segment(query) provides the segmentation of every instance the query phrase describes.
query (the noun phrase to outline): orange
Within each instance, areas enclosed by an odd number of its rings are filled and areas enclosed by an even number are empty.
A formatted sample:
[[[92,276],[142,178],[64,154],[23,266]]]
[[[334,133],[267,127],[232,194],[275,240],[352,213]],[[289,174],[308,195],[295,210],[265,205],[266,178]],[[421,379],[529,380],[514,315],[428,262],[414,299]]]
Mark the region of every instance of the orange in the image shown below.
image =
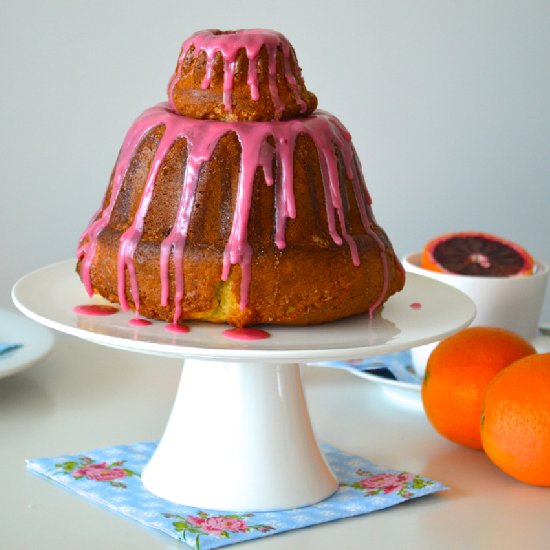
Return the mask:
[[[532,273],[534,262],[532,257],[522,246],[498,236],[480,232],[456,232],[438,236],[427,243],[422,253],[421,266],[426,269],[439,272],[473,276],[498,277],[505,277],[515,275],[528,275]]]
[[[489,385],[485,394],[481,424],[481,434],[484,450],[491,460],[506,473],[525,483],[550,487],[550,353],[528,356],[515,362],[498,374]]]
[[[452,441],[472,448],[481,449],[480,422],[483,395],[489,383],[497,373],[515,361],[536,351],[527,340],[508,330],[492,327],[472,327],[463,330],[447,338],[439,343],[429,357],[422,387],[422,400],[427,417],[435,429],[442,435]]]

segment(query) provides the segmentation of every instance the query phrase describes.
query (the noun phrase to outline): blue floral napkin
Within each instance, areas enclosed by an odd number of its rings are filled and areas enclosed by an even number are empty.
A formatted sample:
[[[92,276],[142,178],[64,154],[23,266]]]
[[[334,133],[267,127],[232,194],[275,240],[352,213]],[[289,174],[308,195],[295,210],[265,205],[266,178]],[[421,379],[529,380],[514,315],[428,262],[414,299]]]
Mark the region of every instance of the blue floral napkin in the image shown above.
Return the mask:
[[[360,457],[347,454],[331,446],[322,445],[323,452],[341,485],[335,494],[323,501],[311,506],[281,511],[256,513],[236,513],[229,511],[213,511],[178,505],[152,495],[141,484],[140,475],[158,442],[145,442],[131,445],[121,445],[80,454],[29,460],[26,465],[31,471],[46,477],[107,508],[153,529],[157,529],[199,550],[206,550],[349,517],[361,515],[446,489],[441,483],[412,473],[381,468]]]

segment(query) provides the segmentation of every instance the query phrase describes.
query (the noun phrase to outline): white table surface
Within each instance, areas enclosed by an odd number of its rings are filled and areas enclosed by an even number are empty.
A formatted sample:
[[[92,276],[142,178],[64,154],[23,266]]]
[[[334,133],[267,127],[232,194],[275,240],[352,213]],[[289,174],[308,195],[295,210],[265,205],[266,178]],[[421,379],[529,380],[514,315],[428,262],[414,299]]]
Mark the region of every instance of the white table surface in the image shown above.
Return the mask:
[[[24,459],[82,452],[96,448],[159,438],[169,415],[179,379],[181,361],[106,348],[60,334],[51,356],[32,368],[0,381],[0,528],[0,547],[11,550],[50,549],[183,549],[188,547],[114,514],[26,471]],[[368,548],[446,549],[541,549],[550,547],[550,489],[529,486],[513,480],[493,466],[483,453],[457,446],[436,435],[421,410],[389,399],[380,386],[336,369],[305,367],[302,374],[312,421],[319,440],[365,457],[382,466],[419,473],[447,484],[452,490],[412,501],[383,511],[244,543],[247,549],[275,549],[356,550]]]

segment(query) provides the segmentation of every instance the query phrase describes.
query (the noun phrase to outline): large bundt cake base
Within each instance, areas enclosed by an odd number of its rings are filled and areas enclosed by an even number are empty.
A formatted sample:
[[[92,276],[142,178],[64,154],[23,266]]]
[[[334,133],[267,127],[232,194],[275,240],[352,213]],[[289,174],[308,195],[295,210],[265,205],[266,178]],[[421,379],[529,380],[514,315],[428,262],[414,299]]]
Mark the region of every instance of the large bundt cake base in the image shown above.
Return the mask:
[[[324,112],[300,120],[238,123],[199,121],[177,115],[163,104],[145,112],[131,128],[116,165],[103,205],[82,237],[78,269],[88,289],[150,317],[168,320],[201,319],[240,326],[257,323],[308,324],[325,322],[378,308],[386,298],[403,287],[404,274],[387,238],[370,213],[369,198],[359,176],[354,156],[349,157],[348,170],[356,179],[347,179],[343,150],[337,156],[331,141],[318,135],[331,131],[344,148],[348,143],[337,120]],[[281,135],[295,135],[294,148],[270,146],[270,155],[262,168],[258,157],[251,160],[254,171],[243,169],[242,156],[258,140],[273,143]],[[201,139],[209,143],[213,140],[211,156],[196,169],[190,166],[189,156],[202,149]],[[283,166],[291,173],[292,189],[283,184]],[[237,218],[247,213],[240,227]],[[330,203],[335,201],[341,205],[335,209]],[[321,169],[334,164],[334,170]],[[262,148],[256,145],[258,156]]]

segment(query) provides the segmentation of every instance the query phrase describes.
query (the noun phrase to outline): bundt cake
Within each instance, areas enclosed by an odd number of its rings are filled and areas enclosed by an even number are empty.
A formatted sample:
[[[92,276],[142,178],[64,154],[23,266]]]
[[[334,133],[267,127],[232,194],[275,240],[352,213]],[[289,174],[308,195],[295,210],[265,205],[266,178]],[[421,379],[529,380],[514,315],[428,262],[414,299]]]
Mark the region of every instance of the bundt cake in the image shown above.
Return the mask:
[[[404,272],[386,235],[374,219],[369,196],[349,133],[333,115],[316,109],[317,98],[306,90],[293,48],[282,34],[261,29],[227,32],[207,30],[194,34],[185,42],[168,89],[169,101],[146,110],[132,125],[124,141],[101,206],[80,238],[77,269],[89,295],[96,293],[144,316],[174,322],[196,319],[242,326],[264,323],[296,325],[317,324],[364,312],[375,313],[389,296],[403,288]]]
[[[168,95],[170,106],[180,114],[194,118],[231,121],[284,119],[312,113],[317,107],[317,97],[306,90],[293,48],[285,37],[278,32],[265,30],[241,30],[236,33],[215,30],[197,32],[184,42],[175,72],[169,84]]]

